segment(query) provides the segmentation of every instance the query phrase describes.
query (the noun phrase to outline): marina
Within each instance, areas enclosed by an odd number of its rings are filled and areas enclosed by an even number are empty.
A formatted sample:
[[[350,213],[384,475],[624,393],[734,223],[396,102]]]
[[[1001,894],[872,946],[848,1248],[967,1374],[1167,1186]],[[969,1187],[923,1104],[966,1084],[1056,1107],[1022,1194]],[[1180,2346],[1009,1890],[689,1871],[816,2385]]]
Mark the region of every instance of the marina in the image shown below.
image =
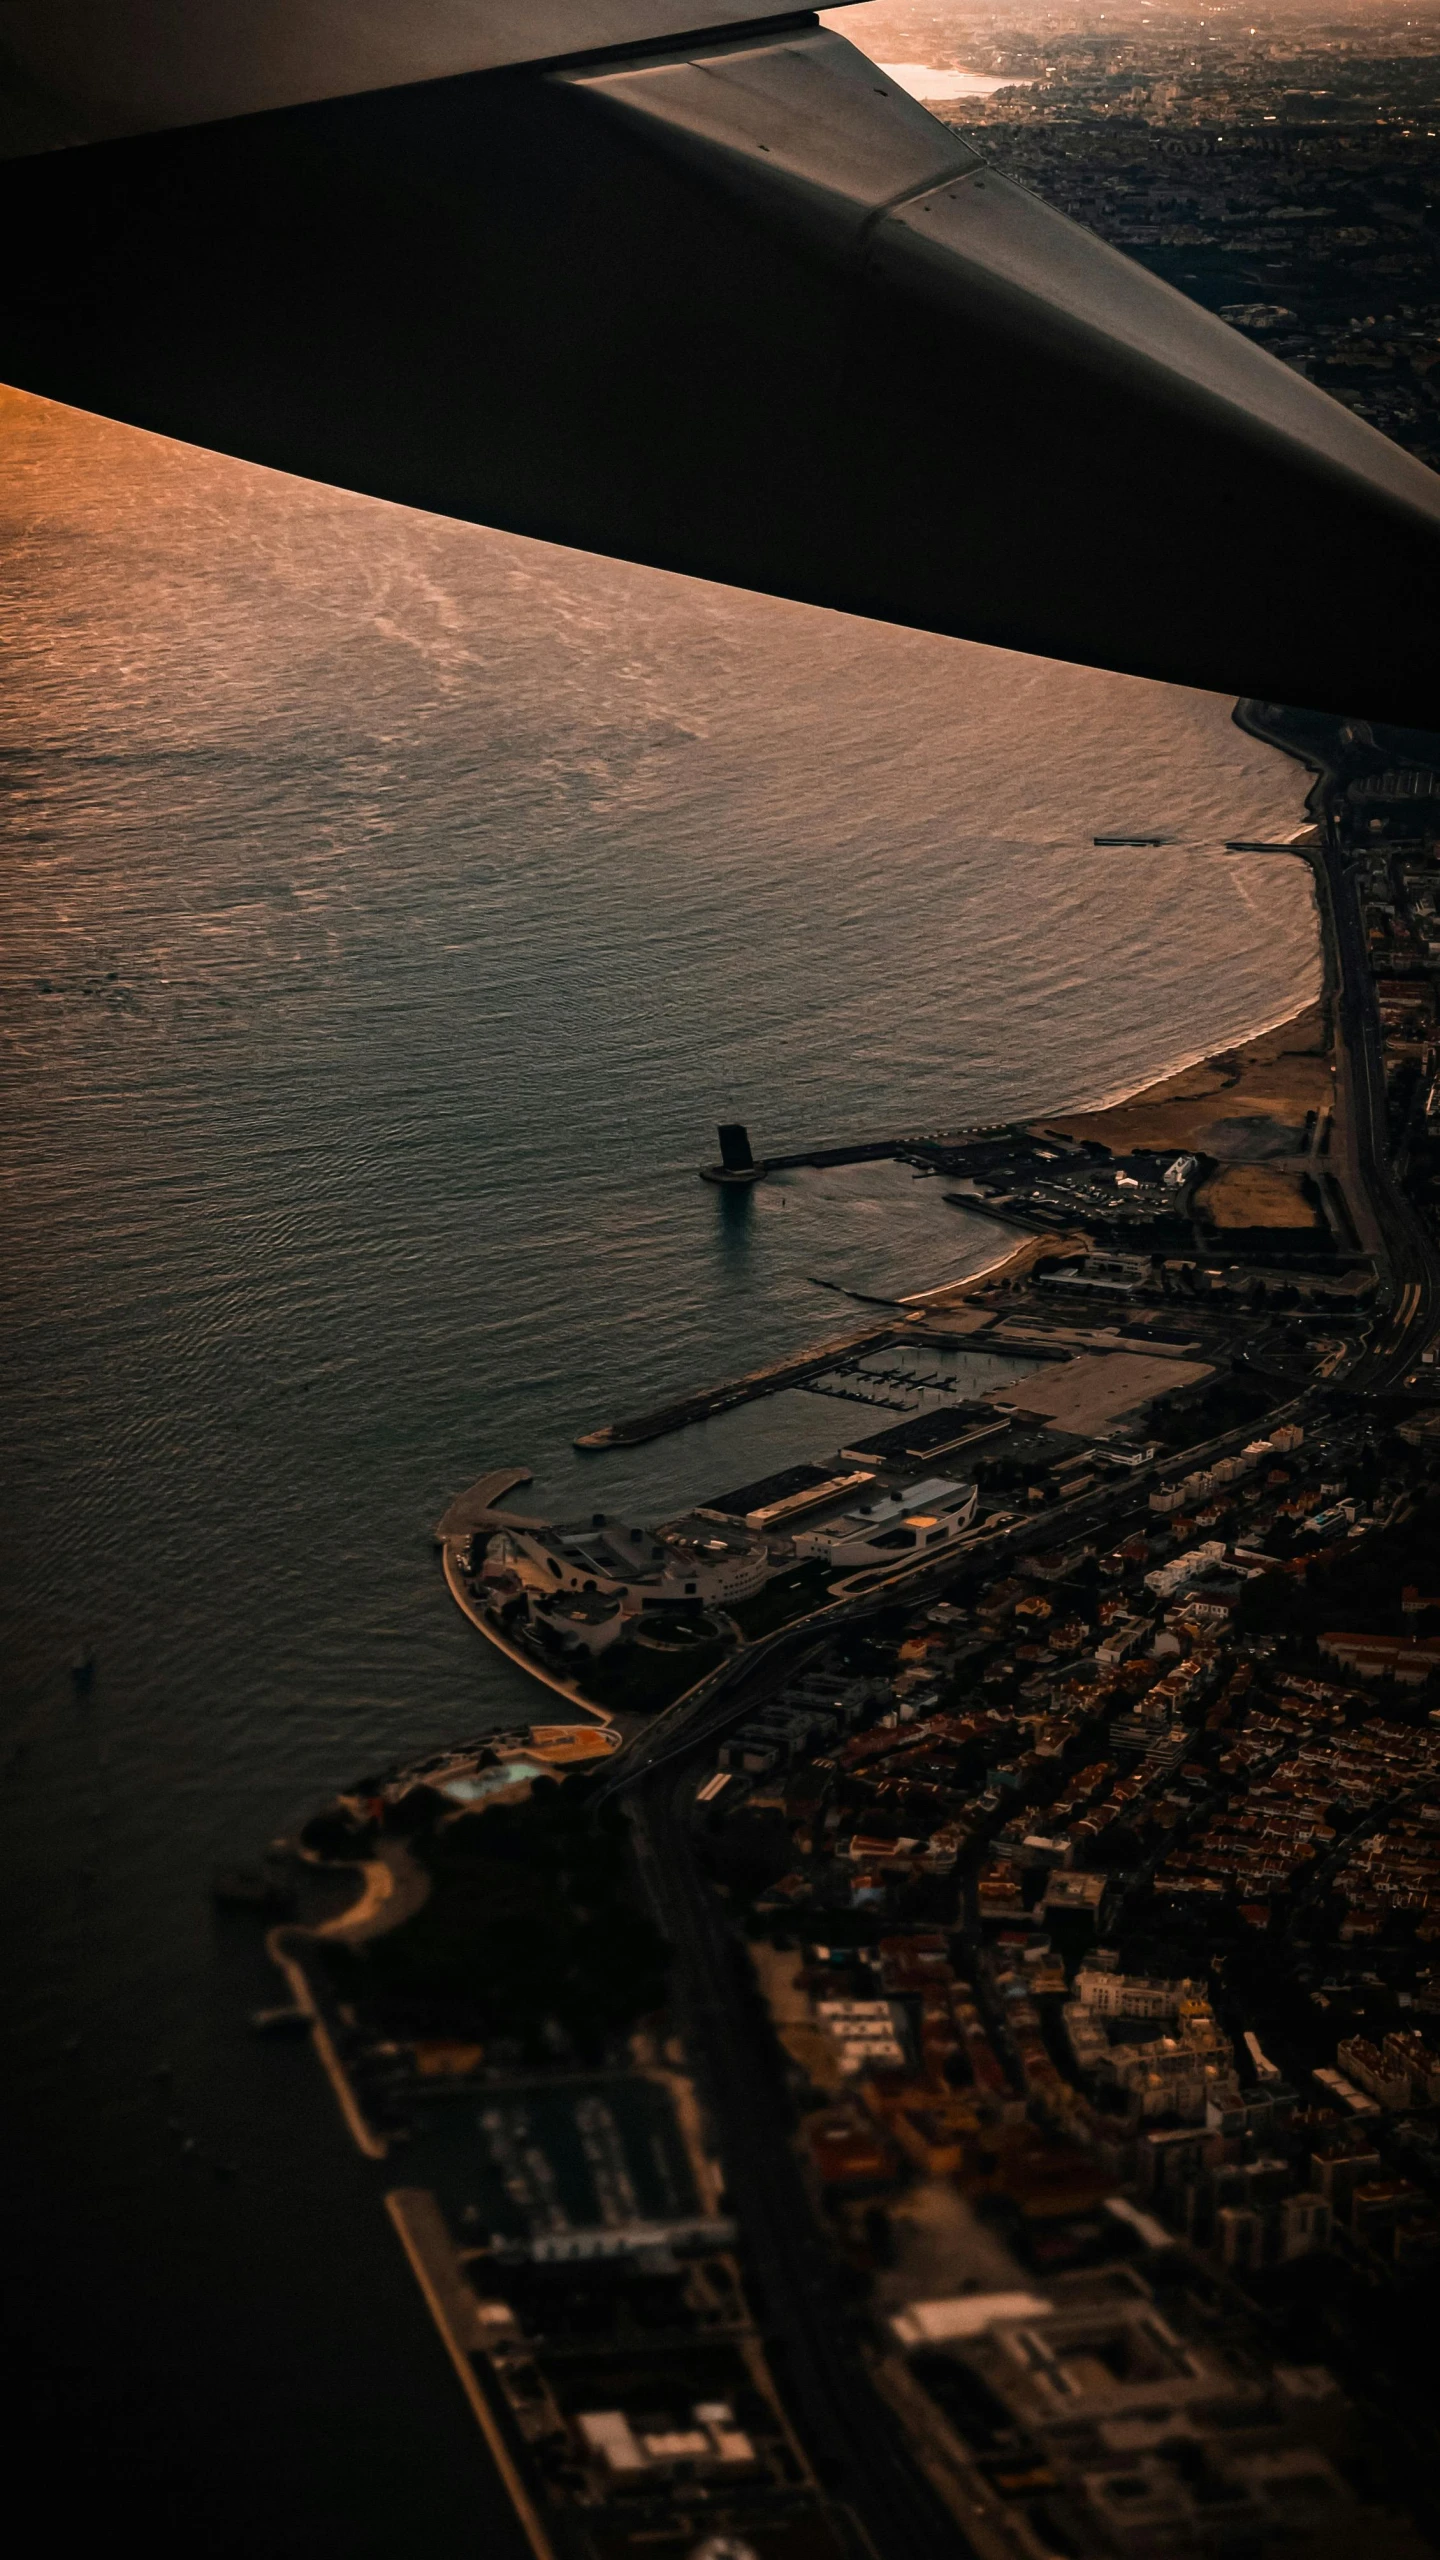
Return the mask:
[[[862,1376],[861,1361],[903,1345],[950,1350],[968,1326],[967,1302],[983,1288],[1007,1276],[1020,1278],[1043,1254],[1075,1246],[1076,1238],[1048,1231],[1029,1235],[978,1273],[889,1303],[895,1311],[890,1319],[798,1349],[779,1360],[720,1385],[673,1400],[647,1413],[578,1434],[573,1444],[578,1451],[596,1452],[637,1446],[755,1400],[795,1387],[818,1386],[821,1392],[846,1392],[823,1384],[830,1375]],[[861,1401],[883,1401],[884,1378],[877,1378],[877,1394],[859,1389]],[[1026,1357],[1047,1357],[1043,1342]],[[982,1325],[994,1324],[994,1314],[979,1319]]]
[[[578,1450],[594,1451],[630,1447],[684,1428],[743,1403],[802,1384],[828,1369],[836,1359],[854,1355],[861,1348],[882,1348],[898,1336],[895,1324],[883,1322],[802,1350],[733,1381],[680,1398],[649,1413],[579,1434],[574,1444]]]

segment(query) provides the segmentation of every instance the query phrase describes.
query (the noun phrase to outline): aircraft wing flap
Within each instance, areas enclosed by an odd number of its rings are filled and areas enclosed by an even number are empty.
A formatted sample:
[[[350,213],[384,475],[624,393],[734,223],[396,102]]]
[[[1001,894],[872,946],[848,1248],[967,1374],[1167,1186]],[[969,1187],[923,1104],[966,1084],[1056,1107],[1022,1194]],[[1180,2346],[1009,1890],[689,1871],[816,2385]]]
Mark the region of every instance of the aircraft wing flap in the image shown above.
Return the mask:
[[[1171,286],[988,166],[893,208],[869,236],[869,261],[876,276],[913,292],[922,276],[927,297],[949,306],[957,319],[1002,315],[1008,337],[1066,352],[1072,361],[1128,380],[1136,400],[1206,397],[1247,433],[1269,434],[1303,450],[1309,463],[1360,479],[1371,499],[1384,490],[1440,527],[1440,478],[1350,410]]]
[[[832,249],[853,245],[879,213],[900,198],[928,191],[979,164],[978,154],[893,83],[871,61],[838,35],[817,31],[787,41],[736,45],[694,56],[553,74],[616,113],[644,124],[649,142],[659,142],[744,196],[770,219],[823,234]]]

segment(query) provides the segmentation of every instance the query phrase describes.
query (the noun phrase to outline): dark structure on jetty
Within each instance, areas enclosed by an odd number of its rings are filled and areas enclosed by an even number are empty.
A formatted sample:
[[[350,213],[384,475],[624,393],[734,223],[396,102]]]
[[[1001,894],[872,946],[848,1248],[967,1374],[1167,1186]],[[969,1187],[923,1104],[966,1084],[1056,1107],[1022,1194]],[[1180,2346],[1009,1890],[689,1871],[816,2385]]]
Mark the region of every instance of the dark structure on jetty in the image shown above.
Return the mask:
[[[754,1158],[745,1123],[719,1124],[720,1162],[699,1168],[701,1179],[717,1185],[749,1186],[767,1174],[803,1166],[816,1168],[896,1158],[928,1163],[924,1151],[940,1142],[934,1139],[899,1136],[848,1144],[810,1147],[786,1154]]]
[[[748,1186],[761,1179],[768,1168],[764,1160],[757,1162],[752,1154],[746,1125],[738,1123],[720,1124],[717,1131],[721,1152],[719,1163],[700,1168],[701,1179],[714,1184],[729,1186]]]

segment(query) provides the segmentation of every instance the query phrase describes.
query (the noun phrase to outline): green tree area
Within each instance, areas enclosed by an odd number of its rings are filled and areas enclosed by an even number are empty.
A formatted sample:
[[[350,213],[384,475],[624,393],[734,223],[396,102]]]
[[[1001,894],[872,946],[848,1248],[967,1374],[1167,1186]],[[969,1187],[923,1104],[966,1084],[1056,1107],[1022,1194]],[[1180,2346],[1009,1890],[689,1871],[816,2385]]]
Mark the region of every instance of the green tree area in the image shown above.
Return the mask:
[[[715,1640],[659,1650],[628,1642],[613,1646],[586,1666],[578,1677],[587,1697],[606,1710],[651,1715],[670,1705],[719,1664],[727,1650],[726,1642]]]
[[[526,1802],[496,1804],[412,1837],[412,1851],[429,1872],[432,1891],[423,1906],[396,1929],[353,1948],[335,1947],[330,1954],[341,1996],[382,2012],[393,2032],[443,2029],[516,2044],[528,2060],[554,2058],[558,2033],[585,2061],[600,2060],[609,2038],[664,2004],[668,1969],[667,1945],[635,1897],[626,1826],[618,1810],[595,1811],[587,1782],[538,1780]]]
[[[1231,1431],[1258,1425],[1274,1401],[1274,1395],[1250,1381],[1224,1377],[1199,1390],[1166,1401],[1153,1410],[1147,1427],[1164,1448],[1175,1452],[1202,1445]]]
[[[1425,1634],[1440,1631],[1440,1496],[1431,1495],[1407,1519],[1309,1565],[1303,1575],[1276,1571],[1246,1585],[1237,1614],[1242,1631],[1313,1639],[1327,1630],[1393,1634]],[[1408,1588],[1435,1605],[1407,1616],[1402,1607],[1402,1593]],[[1296,1537],[1295,1553],[1303,1556],[1304,1540]]]

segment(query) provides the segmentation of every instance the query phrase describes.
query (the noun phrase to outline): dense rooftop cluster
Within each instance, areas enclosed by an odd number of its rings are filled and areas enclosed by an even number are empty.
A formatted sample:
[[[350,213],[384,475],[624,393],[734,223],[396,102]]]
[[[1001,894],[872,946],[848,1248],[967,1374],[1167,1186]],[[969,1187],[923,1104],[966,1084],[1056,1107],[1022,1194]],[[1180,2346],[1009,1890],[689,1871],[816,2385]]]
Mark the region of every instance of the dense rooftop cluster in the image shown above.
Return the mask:
[[[1011,2386],[1020,2324],[1054,2351],[1072,2311],[1165,2301],[1176,2356],[1203,2354],[1205,2285],[1241,2287],[1272,2336],[1294,2328],[1296,2368],[1268,2366],[1260,2325],[1240,2355],[1265,2382],[1266,2462],[1286,2462],[1357,2531],[1361,2469],[1308,2471],[1307,2391],[1345,2442],[1357,2426],[1337,2384],[1300,2353],[1316,2292],[1350,2318],[1353,2299],[1404,2301],[1440,2264],[1440,1963],[1440,1651],[1440,1601],[1411,1578],[1440,1521],[1427,1451],[1355,1409],[1253,1445],[1222,1485],[1191,1484],[1188,1510],[1140,1495],[1144,1523],[1113,1542],[1085,1535],[1017,1559],[1014,1572],[970,1575],[793,1686],[777,1716],[724,1742],[693,1813],[715,1875],[748,1919],[758,1967],[797,2086],[816,2194],[972,2463],[978,2390],[1004,2444],[1011,2526],[1028,2552],[1062,2527],[1086,2553],[1155,2547],[1125,2534],[1112,2439],[1078,2430],[1063,2454]],[[1159,2454],[1133,2491],[1136,2515],[1205,2537]],[[1189,2405],[1195,2463],[1225,2469],[1228,2374]],[[1329,2361],[1363,2401],[1374,2382],[1330,2340]],[[1248,2523],[1269,2549],[1262,2503]]]

